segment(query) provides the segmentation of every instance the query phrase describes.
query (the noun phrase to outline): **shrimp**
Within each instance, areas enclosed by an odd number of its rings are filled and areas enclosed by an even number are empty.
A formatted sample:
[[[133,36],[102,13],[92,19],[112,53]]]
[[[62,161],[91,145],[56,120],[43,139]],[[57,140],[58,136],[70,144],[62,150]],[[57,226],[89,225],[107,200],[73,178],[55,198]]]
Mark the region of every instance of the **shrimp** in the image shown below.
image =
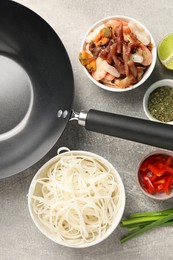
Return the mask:
[[[88,44],[90,43],[86,44],[85,48],[87,53],[91,55],[92,56],[93,55],[91,51],[90,50],[90,44]]]
[[[143,61],[143,56],[137,53],[132,54],[130,56],[130,60],[131,60],[136,63],[141,63],[142,65]]]
[[[129,68],[130,73],[135,77],[133,78],[137,78],[137,70],[134,62],[130,60],[127,62],[127,64]]]
[[[116,79],[115,77],[114,82],[103,80],[103,83],[108,86],[111,87],[124,89],[129,87],[133,85],[133,84],[137,82],[137,78],[136,80],[133,75],[129,75],[131,76],[128,76],[123,79]]]
[[[123,35],[124,41],[129,43],[133,43],[137,41],[137,38],[134,33],[133,34],[128,25],[127,26],[123,26]]]
[[[133,34],[134,33],[136,35],[137,39],[141,42],[146,46],[150,43],[151,40],[149,35],[145,32],[143,28],[134,22],[132,21],[131,20],[128,24],[129,27]]]
[[[119,27],[121,25],[121,21],[117,20],[115,20],[111,19],[113,20],[109,20],[106,24],[107,27],[111,27],[112,28],[112,32],[115,33],[116,33],[117,27]]]
[[[142,77],[144,73],[144,71],[144,70],[137,73],[137,81],[141,80]]]
[[[152,54],[150,50],[144,45],[141,44],[142,53],[143,59],[142,65],[147,66],[149,66],[152,62]]]
[[[92,72],[92,76],[95,80],[99,81],[103,79],[106,75],[107,72],[100,66],[103,60],[102,58],[98,57],[96,60],[96,70]]]
[[[110,81],[106,79],[103,79],[101,82],[105,84],[105,85],[109,87],[118,88],[118,84],[120,80],[118,79],[114,79],[114,81]]]
[[[108,86],[112,86],[110,87],[114,86],[113,80],[114,82],[115,77],[108,73],[107,73],[105,77],[101,80],[101,82]]]
[[[94,41],[98,34],[99,34],[100,30],[104,28],[104,24],[101,25],[88,34],[88,36],[86,38],[86,43],[91,43],[89,42]]]
[[[116,68],[108,64],[106,60],[103,60],[100,65],[100,69],[105,71],[112,75],[113,76],[119,78],[120,76],[120,74]]]
[[[117,87],[120,88],[125,88],[129,87],[138,81],[137,80],[133,75],[129,75],[131,76],[128,76],[121,80],[120,79],[118,83],[117,81]]]
[[[103,80],[101,79],[105,78],[106,74],[108,73],[114,78],[108,77],[111,78],[110,80],[114,79],[116,77],[120,77],[120,73],[118,72],[116,68],[108,64],[106,60],[104,60],[99,57],[96,60],[96,67],[97,65],[96,69],[92,74],[93,77],[97,80]]]
[[[104,79],[108,80],[106,81],[111,81],[115,79],[115,76],[114,76],[109,73],[107,73]]]
[[[141,44],[140,44],[135,53],[131,53],[130,56],[130,60],[131,60],[136,63],[139,63],[145,66],[149,66],[151,64],[152,60],[152,54],[150,50],[145,45]]]
[[[128,25],[124,25],[123,28],[123,33],[126,35],[130,35],[131,31]]]

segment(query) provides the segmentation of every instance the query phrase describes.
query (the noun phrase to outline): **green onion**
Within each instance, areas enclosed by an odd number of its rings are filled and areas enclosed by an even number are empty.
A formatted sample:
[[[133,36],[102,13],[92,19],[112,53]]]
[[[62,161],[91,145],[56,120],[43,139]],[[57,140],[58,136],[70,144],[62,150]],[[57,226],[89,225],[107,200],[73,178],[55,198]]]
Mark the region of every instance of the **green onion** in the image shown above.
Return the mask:
[[[163,216],[173,213],[173,208],[170,208],[162,211],[148,212],[138,213],[134,213],[130,215],[130,218],[140,217],[144,217],[149,216],[147,217],[154,216]]]
[[[145,232],[153,229],[157,227],[161,227],[171,225],[173,225],[173,208],[171,208],[169,209],[163,210],[161,211],[137,213],[130,214],[129,218],[127,219],[122,220],[120,224],[122,228],[127,228],[127,230],[131,233],[129,233],[120,240],[122,244],[133,238],[144,233]]]
[[[128,232],[129,231],[132,231],[143,228],[145,226],[151,223],[149,222],[141,224],[138,225],[130,226],[127,227]],[[160,227],[169,226],[173,225],[173,221],[171,221],[173,220],[169,221],[160,225]]]
[[[164,218],[164,216],[151,216],[147,217],[140,217],[139,219],[139,217],[126,220],[122,220],[121,225],[121,226],[125,227],[130,225],[133,224],[144,222],[150,222],[158,220]]]

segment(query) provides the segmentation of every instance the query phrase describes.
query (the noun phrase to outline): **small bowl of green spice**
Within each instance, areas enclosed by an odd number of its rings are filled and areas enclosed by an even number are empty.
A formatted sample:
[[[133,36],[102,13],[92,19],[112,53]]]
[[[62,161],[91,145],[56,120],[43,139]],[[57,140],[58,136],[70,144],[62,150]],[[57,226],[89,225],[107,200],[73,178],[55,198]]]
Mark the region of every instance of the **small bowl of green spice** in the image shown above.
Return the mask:
[[[169,79],[164,79],[156,82],[149,87],[144,96],[143,101],[143,105],[144,111],[147,117],[151,120],[165,123],[172,124],[173,126],[173,80]]]

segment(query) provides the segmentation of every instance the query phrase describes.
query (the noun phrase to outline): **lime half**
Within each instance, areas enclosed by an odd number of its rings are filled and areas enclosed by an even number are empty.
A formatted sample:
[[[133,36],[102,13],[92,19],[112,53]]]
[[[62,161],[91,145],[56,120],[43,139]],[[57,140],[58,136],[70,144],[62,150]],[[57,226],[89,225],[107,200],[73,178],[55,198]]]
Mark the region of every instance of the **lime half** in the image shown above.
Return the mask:
[[[168,35],[163,38],[160,42],[158,46],[158,56],[161,63],[167,68],[171,70],[173,70],[173,33],[172,33]]]

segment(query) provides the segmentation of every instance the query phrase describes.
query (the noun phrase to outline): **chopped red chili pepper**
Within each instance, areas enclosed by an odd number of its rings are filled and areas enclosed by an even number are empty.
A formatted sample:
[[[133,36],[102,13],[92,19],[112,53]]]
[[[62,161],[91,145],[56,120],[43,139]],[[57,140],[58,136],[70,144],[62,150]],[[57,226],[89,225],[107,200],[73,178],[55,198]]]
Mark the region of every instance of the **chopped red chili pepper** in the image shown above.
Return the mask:
[[[164,188],[163,184],[159,184],[158,186],[157,184],[155,188],[157,192],[159,192],[163,191],[163,186]]]
[[[166,171],[172,174],[173,174],[173,168],[167,166],[167,167]]]
[[[173,176],[171,175],[169,175],[165,177],[165,183],[163,188],[166,194],[169,195],[170,193],[169,189],[171,184],[171,182],[173,178]]]
[[[148,168],[151,172],[157,176],[161,176],[165,173],[166,169],[166,166],[161,168],[157,166],[149,164],[148,167]]]
[[[141,172],[140,177],[141,180],[143,184],[144,190],[145,188],[147,192],[151,193],[155,192],[155,189],[150,179],[145,172]]]
[[[143,162],[140,167],[140,169],[146,171],[148,164],[153,164],[155,161],[155,156],[154,155],[150,155],[152,156],[148,157],[148,159],[143,161]]]
[[[156,154],[149,157],[144,160],[141,165],[139,171],[139,180],[143,188],[149,193],[165,192],[168,196],[170,193],[170,189],[173,188],[173,158],[169,155]]]
[[[156,175],[151,173],[151,176],[149,177],[151,182],[153,183],[157,178],[157,176]]]
[[[173,158],[169,156],[168,157],[165,162],[165,165],[170,166],[172,164],[173,160]]]
[[[165,182],[165,178],[160,178],[162,179],[159,179],[155,181],[154,180],[154,184],[164,184]]]

